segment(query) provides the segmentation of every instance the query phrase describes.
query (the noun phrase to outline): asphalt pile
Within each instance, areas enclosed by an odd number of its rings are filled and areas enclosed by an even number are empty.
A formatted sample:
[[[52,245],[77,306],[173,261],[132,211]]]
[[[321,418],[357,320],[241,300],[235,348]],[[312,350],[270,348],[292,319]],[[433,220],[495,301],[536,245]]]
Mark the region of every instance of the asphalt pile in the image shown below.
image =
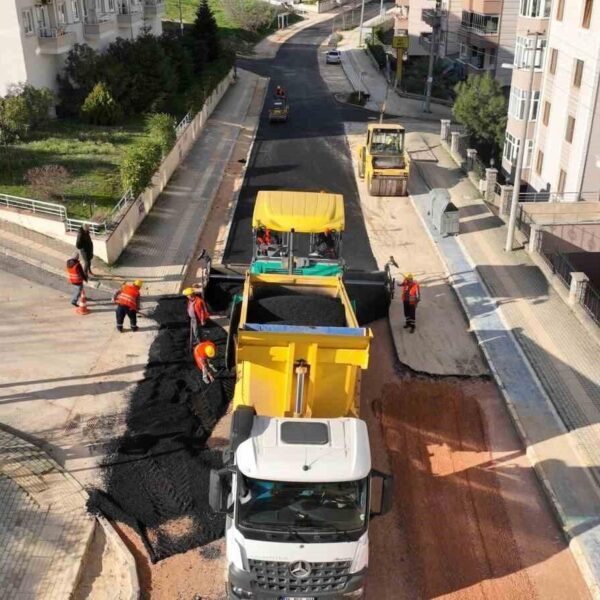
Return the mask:
[[[344,307],[339,299],[309,294],[307,295],[280,295],[261,298],[249,302],[247,319],[248,323],[271,324],[292,325],[312,327],[325,326],[331,326],[342,327],[346,325],[346,321]]]
[[[93,512],[100,511],[115,520],[122,521],[136,529],[144,541],[153,562],[210,542],[222,536],[225,519],[212,511],[208,503],[208,485],[210,469],[222,467],[222,455],[220,451],[207,448],[206,443],[219,419],[223,416],[233,395],[234,378],[224,367],[225,331],[210,321],[202,330],[203,338],[216,342],[218,353],[214,363],[219,370],[214,383],[206,385],[192,359],[189,342],[189,328],[184,299],[180,296],[160,299],[153,316],[160,328],[151,348],[143,379],[137,385],[130,400],[125,432],[115,443],[104,462],[104,489],[91,490],[89,508]]]

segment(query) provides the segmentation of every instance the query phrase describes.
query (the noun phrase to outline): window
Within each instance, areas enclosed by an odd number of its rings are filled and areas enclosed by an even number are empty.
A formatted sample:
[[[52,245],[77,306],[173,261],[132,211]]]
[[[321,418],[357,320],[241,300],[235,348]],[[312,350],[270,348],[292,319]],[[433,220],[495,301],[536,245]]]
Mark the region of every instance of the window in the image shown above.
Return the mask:
[[[582,27],[588,29],[590,28],[592,12],[593,8],[593,0],[584,0],[584,9],[582,23]]]
[[[24,32],[27,35],[31,35],[34,31],[34,22],[32,9],[22,10],[22,16]]]
[[[517,159],[520,142],[521,141],[517,139],[508,132],[506,132],[504,150],[503,155],[506,160],[510,163],[514,163]]]
[[[557,192],[561,194],[564,193],[565,186],[566,180],[566,173],[565,171],[561,169],[559,175],[557,190]]]
[[[525,118],[525,114],[527,102],[527,91],[512,86],[510,91],[509,106],[508,111],[510,116],[514,117],[516,119],[522,120]],[[539,107],[540,95],[540,91],[534,91],[533,94],[529,118],[531,121],[535,121],[537,118]]]
[[[521,0],[520,5],[520,15],[525,17],[542,18],[550,17],[551,0]]]
[[[480,14],[467,11],[462,11],[462,17],[461,26],[485,35],[490,34],[498,34],[499,19],[499,15],[494,15]]]
[[[575,122],[575,118],[571,116],[568,116],[567,126],[565,136],[566,141],[570,143],[572,142],[574,133]]]
[[[584,62],[582,60],[576,59],[575,64],[573,82],[573,87],[577,88],[581,87],[582,78]]]
[[[535,53],[535,68],[540,69],[543,63],[546,40],[545,38],[538,37],[537,50],[533,51],[534,37],[529,37],[518,36],[516,37],[514,65],[518,68],[526,68],[530,67]]]
[[[71,0],[71,5],[73,17],[73,21],[75,22],[79,22],[80,20],[79,0]]]
[[[556,14],[556,19],[557,21],[561,21],[563,20],[564,10],[564,0],[558,0]]]
[[[538,150],[536,162],[536,173],[541,176],[543,165],[544,155],[542,151]]]
[[[67,22],[67,17],[66,4],[63,2],[57,6],[57,10],[58,22],[61,25],[65,25]]]
[[[108,9],[110,12],[114,12],[115,10],[115,0],[108,0]]]
[[[555,74],[556,70],[558,54],[558,50],[556,48],[552,48],[550,51],[550,61],[549,70],[551,74]]]
[[[533,151],[534,141],[532,140],[527,140],[525,157],[524,158],[523,168],[527,169],[531,167],[532,163],[533,155]]]
[[[544,126],[548,126],[551,108],[551,103],[547,101],[544,102],[543,119],[542,118]]]

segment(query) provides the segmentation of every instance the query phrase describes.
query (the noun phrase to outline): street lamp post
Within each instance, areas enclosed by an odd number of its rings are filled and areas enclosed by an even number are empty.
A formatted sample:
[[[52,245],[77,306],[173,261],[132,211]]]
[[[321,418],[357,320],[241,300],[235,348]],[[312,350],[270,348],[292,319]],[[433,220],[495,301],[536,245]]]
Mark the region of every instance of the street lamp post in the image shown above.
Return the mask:
[[[362,48],[363,21],[364,19],[364,12],[365,0],[362,0],[361,7],[359,30],[359,41],[358,46]]]
[[[517,212],[519,201],[521,181],[521,174],[523,161],[526,150],[525,148],[527,141],[527,132],[532,101],[534,75],[537,50],[539,36],[539,32],[535,32],[534,37],[533,54],[531,62],[530,71],[529,86],[524,119],[524,128],[520,140],[517,155],[517,161],[515,169],[514,186],[511,203],[507,235],[505,247],[505,252],[511,252],[513,249],[513,245],[516,222]]]

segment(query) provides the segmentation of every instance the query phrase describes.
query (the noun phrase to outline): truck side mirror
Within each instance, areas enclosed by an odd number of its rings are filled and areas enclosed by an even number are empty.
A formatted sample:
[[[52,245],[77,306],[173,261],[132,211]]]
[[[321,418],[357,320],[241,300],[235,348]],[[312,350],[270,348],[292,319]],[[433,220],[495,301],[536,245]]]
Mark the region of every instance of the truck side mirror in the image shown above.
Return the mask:
[[[379,492],[379,509],[370,509],[370,516],[374,517],[383,515],[390,511],[393,501],[393,476],[379,471],[375,469],[372,469],[371,474],[371,484],[376,479],[381,480],[381,488]],[[373,484],[372,488],[371,499],[373,496]]]
[[[231,480],[232,474],[230,470],[226,468],[218,470],[214,469],[210,471],[209,488],[209,504],[214,512],[221,514],[229,512],[228,498],[231,490]]]

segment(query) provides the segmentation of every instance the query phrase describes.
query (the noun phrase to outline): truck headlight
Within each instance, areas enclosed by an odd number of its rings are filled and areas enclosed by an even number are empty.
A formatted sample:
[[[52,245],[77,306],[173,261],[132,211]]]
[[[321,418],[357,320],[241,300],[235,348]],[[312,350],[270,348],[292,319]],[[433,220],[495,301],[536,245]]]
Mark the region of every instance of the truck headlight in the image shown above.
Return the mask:
[[[249,599],[253,598],[253,595],[251,591],[248,591],[240,587],[236,586],[232,586],[232,592],[238,597],[244,599]]]
[[[344,593],[343,596],[344,599],[359,599],[363,597],[364,589],[363,587],[351,592]]]

